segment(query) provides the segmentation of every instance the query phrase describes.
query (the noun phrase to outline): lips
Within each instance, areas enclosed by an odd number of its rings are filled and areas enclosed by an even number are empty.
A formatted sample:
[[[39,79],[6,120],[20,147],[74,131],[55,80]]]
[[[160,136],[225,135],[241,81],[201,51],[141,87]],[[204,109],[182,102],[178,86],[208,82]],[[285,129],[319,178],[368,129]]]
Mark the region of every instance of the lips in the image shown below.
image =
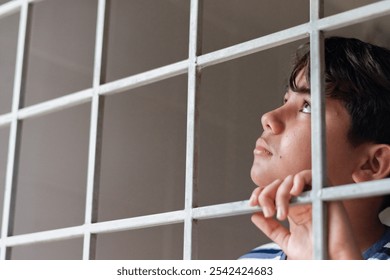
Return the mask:
[[[271,152],[269,147],[267,143],[263,138],[259,138],[256,143],[256,148],[255,146],[254,153],[255,155],[264,156],[269,156],[267,157],[274,155]]]

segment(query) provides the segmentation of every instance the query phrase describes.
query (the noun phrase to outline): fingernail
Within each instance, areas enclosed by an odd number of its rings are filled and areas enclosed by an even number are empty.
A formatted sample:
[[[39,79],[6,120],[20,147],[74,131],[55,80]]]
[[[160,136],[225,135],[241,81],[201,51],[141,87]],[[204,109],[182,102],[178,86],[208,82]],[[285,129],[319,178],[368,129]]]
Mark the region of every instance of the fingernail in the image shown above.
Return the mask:
[[[268,218],[269,217],[271,217],[271,215],[270,211],[268,207],[263,207],[263,212],[264,216]]]
[[[279,220],[283,220],[284,218],[284,212],[282,208],[281,207],[277,207],[277,219]]]
[[[250,199],[249,200],[249,204],[253,206],[254,205],[255,205],[256,196],[255,195],[251,195]]]

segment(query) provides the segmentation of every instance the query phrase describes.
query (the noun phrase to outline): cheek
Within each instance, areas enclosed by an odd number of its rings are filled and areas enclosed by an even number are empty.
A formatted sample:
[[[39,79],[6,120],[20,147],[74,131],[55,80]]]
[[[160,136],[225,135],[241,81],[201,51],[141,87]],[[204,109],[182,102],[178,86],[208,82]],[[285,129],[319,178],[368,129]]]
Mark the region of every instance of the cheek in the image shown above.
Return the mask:
[[[294,134],[286,135],[282,140],[279,147],[278,151],[272,159],[272,167],[273,167],[271,171],[274,178],[283,179],[289,175],[295,174],[303,170],[311,169],[311,157],[310,138],[305,134],[294,133]]]
[[[278,155],[278,159],[282,162],[280,163],[289,164],[290,167],[295,164],[299,166],[305,166],[306,169],[310,168],[311,156],[311,136],[305,131],[296,131],[290,135],[286,135],[281,144],[280,152]]]
[[[357,153],[346,143],[342,141],[336,142],[328,142],[327,159],[327,169],[329,181],[333,184],[343,184],[352,183],[352,174]]]

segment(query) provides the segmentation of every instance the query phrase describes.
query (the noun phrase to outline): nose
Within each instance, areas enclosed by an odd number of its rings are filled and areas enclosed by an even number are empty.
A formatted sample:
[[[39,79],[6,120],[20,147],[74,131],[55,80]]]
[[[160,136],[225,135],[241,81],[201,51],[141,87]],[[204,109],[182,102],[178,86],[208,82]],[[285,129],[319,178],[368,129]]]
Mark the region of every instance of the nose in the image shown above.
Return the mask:
[[[284,128],[284,124],[279,111],[280,108],[279,108],[272,111],[266,113],[262,116],[261,121],[264,131],[265,132],[269,132],[273,134],[278,134],[282,132]]]

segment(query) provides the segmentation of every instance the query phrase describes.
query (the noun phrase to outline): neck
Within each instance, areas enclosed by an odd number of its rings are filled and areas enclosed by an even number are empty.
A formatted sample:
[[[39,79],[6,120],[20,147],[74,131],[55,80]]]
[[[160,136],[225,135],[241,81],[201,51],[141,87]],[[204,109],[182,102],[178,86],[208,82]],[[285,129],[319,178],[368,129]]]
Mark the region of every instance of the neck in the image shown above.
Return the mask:
[[[370,247],[377,241],[381,238],[385,230],[385,226],[381,223],[378,217],[379,209],[383,199],[374,197],[375,198],[367,198],[345,201],[344,205],[347,211],[351,224],[355,237],[357,243],[362,253]]]

